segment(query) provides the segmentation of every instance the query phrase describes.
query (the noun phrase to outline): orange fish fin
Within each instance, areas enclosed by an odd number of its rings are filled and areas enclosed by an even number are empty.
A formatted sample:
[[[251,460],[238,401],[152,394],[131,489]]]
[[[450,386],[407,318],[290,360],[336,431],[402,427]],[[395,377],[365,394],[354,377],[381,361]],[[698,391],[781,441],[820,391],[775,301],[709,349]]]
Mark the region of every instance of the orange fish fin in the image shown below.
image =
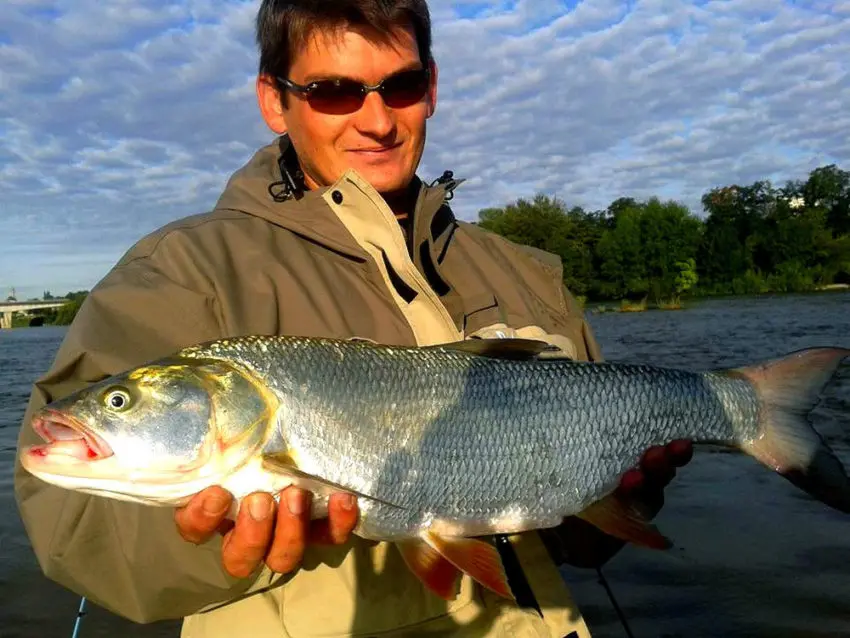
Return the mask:
[[[669,549],[672,545],[671,541],[662,535],[655,526],[651,523],[636,509],[614,495],[608,495],[576,515],[609,535],[634,544],[655,549]]]
[[[461,571],[467,574],[478,583],[499,595],[510,599],[514,599],[497,549],[492,545],[484,541],[475,539],[455,537],[444,537],[430,532],[426,534],[426,542],[452,564]]]
[[[446,600],[452,600],[457,592],[457,584],[461,575],[460,571],[426,542],[417,540],[399,542],[397,546],[405,562],[412,572],[422,581],[425,586],[437,595]]]

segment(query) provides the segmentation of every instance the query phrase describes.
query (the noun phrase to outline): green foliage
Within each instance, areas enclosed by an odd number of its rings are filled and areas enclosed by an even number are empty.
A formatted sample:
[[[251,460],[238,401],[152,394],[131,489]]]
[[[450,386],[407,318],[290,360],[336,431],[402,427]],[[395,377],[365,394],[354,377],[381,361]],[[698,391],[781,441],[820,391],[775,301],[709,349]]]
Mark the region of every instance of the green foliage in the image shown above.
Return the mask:
[[[494,208],[482,210],[479,215],[479,226],[499,234],[513,241],[551,252],[560,256],[564,266],[564,281],[575,294],[583,295],[587,291],[588,283],[593,278],[593,249],[599,233],[596,222],[579,209],[567,210],[563,202],[543,195],[539,195],[530,201],[522,199],[502,209]]]
[[[655,197],[644,203],[633,202],[618,209],[612,220],[613,227],[604,231],[600,240],[597,252],[600,262],[601,279],[599,289],[602,296],[617,297],[639,297],[650,296],[657,302],[669,297],[675,292],[678,278],[681,271],[679,263],[694,260],[699,243],[701,229],[699,220],[690,214],[687,208],[675,202],[662,202]]]
[[[80,309],[89,291],[78,291],[65,294],[62,298],[71,300],[59,308],[56,312],[56,314],[51,323],[54,325],[70,325],[73,321]]]
[[[558,254],[564,263],[564,282],[574,293],[592,300],[622,299],[663,301],[677,300],[680,295],[749,294],[810,291],[832,283],[850,283],[850,173],[831,165],[813,170],[805,181],[792,181],[777,189],[768,181],[758,181],[748,186],[732,185],[712,189],[702,196],[703,215],[697,216],[680,203],[652,198],[644,202],[628,197],[617,198],[606,210],[589,212],[541,194],[531,200],[521,199],[503,208],[492,208],[480,211],[480,225],[511,240]]]
[[[680,270],[674,281],[675,292],[679,295],[689,290],[698,283],[699,278],[696,269],[696,263],[694,258],[688,258],[687,260],[676,262],[676,267]]]

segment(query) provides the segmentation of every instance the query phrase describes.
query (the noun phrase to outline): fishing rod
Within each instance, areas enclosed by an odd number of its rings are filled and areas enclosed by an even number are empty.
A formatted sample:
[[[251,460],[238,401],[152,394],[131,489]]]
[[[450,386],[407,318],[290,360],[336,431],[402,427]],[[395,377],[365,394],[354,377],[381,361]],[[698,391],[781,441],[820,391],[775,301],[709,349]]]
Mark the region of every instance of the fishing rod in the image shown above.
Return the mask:
[[[614,609],[617,614],[626,634],[627,638],[635,638],[624,613],[618,603],[611,588],[600,567],[596,567],[596,569],[600,583],[604,588]]]
[[[78,612],[76,618],[72,635],[72,638],[78,638],[80,628],[83,616],[87,615],[85,609],[86,605],[86,597],[81,597]]]

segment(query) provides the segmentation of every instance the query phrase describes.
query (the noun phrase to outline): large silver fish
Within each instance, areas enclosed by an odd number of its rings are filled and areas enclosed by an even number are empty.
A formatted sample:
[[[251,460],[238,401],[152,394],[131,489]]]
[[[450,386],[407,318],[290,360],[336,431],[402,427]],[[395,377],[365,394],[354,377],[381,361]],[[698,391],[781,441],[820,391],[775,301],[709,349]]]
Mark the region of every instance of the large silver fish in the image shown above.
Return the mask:
[[[23,467],[49,483],[97,495],[155,505],[179,505],[206,486],[221,484],[239,499],[259,489],[275,493],[295,483],[316,493],[313,516],[324,516],[327,494],[338,489],[357,495],[361,517],[355,533],[363,537],[396,542],[411,569],[437,594],[450,598],[460,570],[502,595],[511,595],[493,546],[477,537],[557,526],[568,515],[578,515],[617,537],[652,547],[669,546],[656,529],[611,494],[625,471],[636,465],[646,448],[683,438],[742,449],[831,507],[850,513],[850,481],[839,461],[805,418],[849,349],[813,348],[753,367],[701,373],[644,366],[584,363],[545,356],[546,344],[523,340],[474,340],[426,348],[384,346],[367,342],[289,337],[242,337],[189,347],[170,357],[109,378],[42,409],[31,425],[48,442],[22,452]]]

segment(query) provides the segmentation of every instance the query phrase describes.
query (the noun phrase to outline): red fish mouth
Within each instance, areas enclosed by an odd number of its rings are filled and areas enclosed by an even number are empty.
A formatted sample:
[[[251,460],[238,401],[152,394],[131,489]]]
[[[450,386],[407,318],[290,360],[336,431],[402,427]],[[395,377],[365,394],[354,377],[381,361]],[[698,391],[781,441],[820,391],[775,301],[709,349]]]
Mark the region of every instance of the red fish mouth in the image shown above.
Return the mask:
[[[44,457],[53,452],[77,458],[81,460],[94,461],[112,456],[113,452],[110,446],[100,437],[96,435],[74,418],[64,413],[52,410],[45,410],[33,419],[32,426],[34,430],[47,444],[30,447],[30,454],[37,456]]]

